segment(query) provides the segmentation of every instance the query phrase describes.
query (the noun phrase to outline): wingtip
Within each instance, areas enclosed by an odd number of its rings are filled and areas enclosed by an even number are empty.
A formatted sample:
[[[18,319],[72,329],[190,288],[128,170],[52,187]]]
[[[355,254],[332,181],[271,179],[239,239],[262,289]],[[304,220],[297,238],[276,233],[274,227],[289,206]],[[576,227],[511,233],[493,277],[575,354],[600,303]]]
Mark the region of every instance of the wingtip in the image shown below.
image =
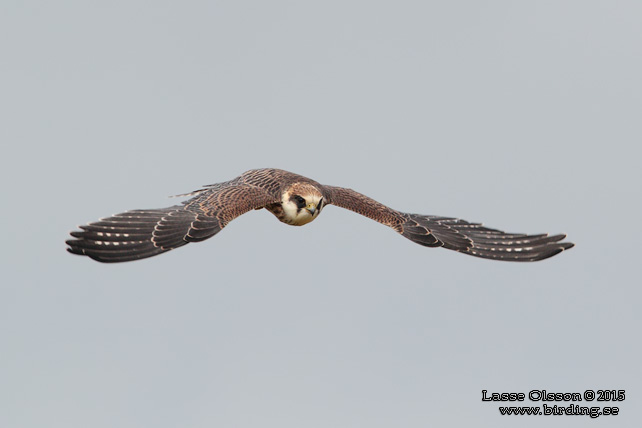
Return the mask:
[[[569,242],[565,243],[561,243],[563,244],[563,250],[567,250],[574,247],[575,245],[575,243]]]
[[[563,242],[556,244],[556,246],[549,251],[543,252],[540,256],[533,259],[530,261],[539,261],[548,259],[553,257],[563,252],[564,251],[574,247],[575,244],[570,242]]]
[[[85,255],[84,251],[82,249],[74,248],[73,246],[71,246],[67,248],[66,247],[66,251],[72,254],[79,255]],[[67,243],[67,245],[71,245],[72,244]]]
[[[575,243],[569,242],[560,242],[559,244],[562,248],[563,250],[567,250],[574,247],[575,245]],[[566,233],[562,233],[555,236],[558,237],[559,237],[559,241],[561,241],[567,238],[567,234]]]

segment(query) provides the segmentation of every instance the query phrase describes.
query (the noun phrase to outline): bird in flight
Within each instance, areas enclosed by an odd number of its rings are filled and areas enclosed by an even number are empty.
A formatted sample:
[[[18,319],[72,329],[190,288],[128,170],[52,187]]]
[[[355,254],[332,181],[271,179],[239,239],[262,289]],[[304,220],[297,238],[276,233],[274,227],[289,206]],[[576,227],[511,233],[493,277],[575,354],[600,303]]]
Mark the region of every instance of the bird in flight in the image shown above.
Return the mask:
[[[235,218],[251,210],[267,209],[283,223],[295,226],[302,226],[316,219],[327,205],[333,205],[350,210],[390,227],[407,239],[426,247],[442,247],[481,258],[508,261],[537,261],[551,257],[574,246],[569,242],[561,242],[567,235],[507,233],[456,218],[399,212],[351,189],[325,185],[300,175],[277,169],[257,169],[248,171],[229,181],[205,186],[201,189],[181,196],[194,196],[180,205],[158,209],[132,210],[81,226],[79,231],[70,232],[72,239],[66,241],[70,253],[87,256],[95,260],[106,263],[131,261],[151,257],[193,242],[200,242],[215,235]]]

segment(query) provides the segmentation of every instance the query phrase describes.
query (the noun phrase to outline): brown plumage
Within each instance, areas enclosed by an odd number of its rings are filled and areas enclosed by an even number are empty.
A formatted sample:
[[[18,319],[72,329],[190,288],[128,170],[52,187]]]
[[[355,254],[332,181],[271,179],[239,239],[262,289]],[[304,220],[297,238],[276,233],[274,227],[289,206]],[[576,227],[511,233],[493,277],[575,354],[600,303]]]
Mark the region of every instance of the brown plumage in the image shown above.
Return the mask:
[[[264,208],[273,213],[282,222],[293,225],[303,225],[315,219],[324,207],[331,204],[353,211],[390,227],[405,237],[421,245],[432,247],[442,247],[482,258],[510,261],[535,261],[548,258],[572,247],[572,243],[560,242],[566,235],[532,235],[507,233],[454,218],[405,213],[397,211],[351,189],[322,185],[311,179],[279,169],[257,169],[248,171],[233,180],[207,186],[189,194],[192,198],[179,205],[166,208],[128,211],[80,227],[81,231],[70,232],[73,239],[66,241],[70,253],[88,256],[100,262],[121,262],[151,257],[192,242],[198,242],[212,237],[235,218],[251,210]]]

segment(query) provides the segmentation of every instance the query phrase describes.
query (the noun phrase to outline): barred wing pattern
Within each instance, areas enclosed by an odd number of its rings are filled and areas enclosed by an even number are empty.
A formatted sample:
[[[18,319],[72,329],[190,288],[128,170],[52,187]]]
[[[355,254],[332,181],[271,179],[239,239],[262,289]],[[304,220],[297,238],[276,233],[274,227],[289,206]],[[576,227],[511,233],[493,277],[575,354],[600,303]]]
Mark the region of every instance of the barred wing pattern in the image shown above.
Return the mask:
[[[536,261],[551,257],[566,249],[573,247],[572,243],[562,241],[566,235],[539,234],[535,235],[507,233],[461,219],[399,212],[353,190],[334,186],[324,186],[311,179],[282,170],[266,168],[251,170],[230,181],[211,185],[183,196],[194,196],[181,205],[158,209],[127,211],[80,227],[80,231],[71,232],[72,239],[67,241],[69,252],[86,256],[102,262],[122,262],[150,257],[190,243],[205,240],[215,235],[235,218],[253,209],[267,208],[282,221],[279,212],[283,196],[302,183],[322,194],[324,202],[348,209],[386,225],[412,241],[427,247],[442,247],[481,258],[511,261]]]
[[[240,177],[235,180],[210,186],[194,192],[196,196],[180,205],[167,208],[129,211],[79,227],[81,231],[70,232],[74,238],[65,242],[69,245],[68,251],[75,254],[85,255],[100,262],[121,262],[135,260],[154,256],[193,242],[198,242],[212,237],[228,224],[233,219],[253,209],[261,208],[267,204],[275,202],[279,199],[267,190],[256,186],[247,184]]]
[[[455,218],[404,213],[392,209],[364,195],[350,189],[330,186],[324,186],[329,193],[329,203],[351,210],[379,222],[392,228],[408,239],[421,245],[431,247],[441,247],[482,258],[509,261],[539,261],[553,256],[564,250],[571,248],[574,244],[567,242],[559,242],[567,236],[562,234],[550,236],[546,234],[531,235],[506,232],[486,227],[479,223],[472,223]]]

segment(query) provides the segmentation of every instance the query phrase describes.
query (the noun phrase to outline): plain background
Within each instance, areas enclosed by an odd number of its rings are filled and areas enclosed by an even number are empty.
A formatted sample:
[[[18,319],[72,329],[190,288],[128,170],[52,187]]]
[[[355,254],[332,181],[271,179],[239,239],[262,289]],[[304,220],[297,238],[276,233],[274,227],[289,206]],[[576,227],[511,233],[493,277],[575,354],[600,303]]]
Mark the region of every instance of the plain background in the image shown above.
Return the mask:
[[[392,427],[460,426],[511,427],[639,426],[642,382],[640,331],[640,257],[642,97],[642,7],[639,1],[323,1],[45,2],[3,0],[0,10],[0,139],[2,143],[2,282],[0,294],[0,427]],[[144,261],[108,266],[65,253],[64,239],[73,227],[126,209],[164,207],[177,202],[166,197],[225,180],[256,167],[279,167],[331,184],[353,188],[399,210],[461,217],[513,232],[566,232],[577,247],[552,259],[534,264],[500,263],[416,245],[374,222],[335,207],[327,207],[316,222],[300,229],[284,225],[262,210],[237,219],[213,239]],[[625,389],[626,401],[617,403],[621,414],[592,421],[586,416],[500,416],[497,404],[481,402],[481,390],[492,392],[582,392],[588,389]]]

